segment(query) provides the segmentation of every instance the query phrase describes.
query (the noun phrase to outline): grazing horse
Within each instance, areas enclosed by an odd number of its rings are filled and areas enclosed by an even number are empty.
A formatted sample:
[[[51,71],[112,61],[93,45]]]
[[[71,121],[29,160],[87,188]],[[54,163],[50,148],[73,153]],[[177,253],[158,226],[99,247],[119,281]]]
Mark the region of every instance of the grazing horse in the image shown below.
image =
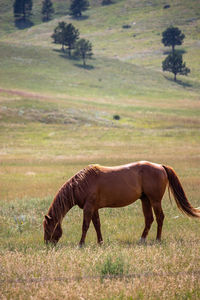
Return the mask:
[[[175,172],[171,167],[145,161],[141,161],[120,166],[108,167],[97,165],[91,165],[80,171],[68,180],[61,188],[55,197],[43,221],[44,231],[44,241],[56,244],[62,235],[62,231],[61,224],[63,219],[66,214],[73,206],[78,205],[83,211],[83,216],[82,235],[79,245],[82,246],[84,244],[87,231],[92,220],[94,226],[97,234],[97,240],[100,245],[103,241],[100,226],[100,220],[98,210],[105,207],[123,207],[133,203],[138,199],[141,199],[143,212],[145,221],[145,226],[141,237],[141,241],[145,241],[153,220],[153,210],[155,215],[157,223],[157,235],[156,239],[160,242],[164,215],[161,205],[161,201],[166,189],[168,183],[178,207],[185,214],[192,217],[200,218],[200,210],[192,207],[187,198],[180,182]]]

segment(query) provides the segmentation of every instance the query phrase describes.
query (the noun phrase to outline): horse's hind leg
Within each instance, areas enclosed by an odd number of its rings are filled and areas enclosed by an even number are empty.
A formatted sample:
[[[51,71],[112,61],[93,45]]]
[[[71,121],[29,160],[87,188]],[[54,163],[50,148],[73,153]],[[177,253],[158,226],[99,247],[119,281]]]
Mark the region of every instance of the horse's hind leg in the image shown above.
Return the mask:
[[[97,239],[99,244],[102,244],[103,242],[103,240],[101,232],[101,227],[99,215],[98,211],[99,210],[95,211],[92,217],[92,221],[96,231],[97,235]]]
[[[157,225],[157,233],[156,240],[160,241],[161,239],[162,228],[164,219],[164,215],[161,204],[161,199],[160,201],[154,202],[152,202],[153,209],[156,217]]]
[[[142,234],[140,241],[144,243],[147,236],[149,231],[154,220],[153,216],[152,207],[150,201],[146,196],[147,195],[143,195],[141,198],[142,203],[142,207],[145,220],[145,227]]]

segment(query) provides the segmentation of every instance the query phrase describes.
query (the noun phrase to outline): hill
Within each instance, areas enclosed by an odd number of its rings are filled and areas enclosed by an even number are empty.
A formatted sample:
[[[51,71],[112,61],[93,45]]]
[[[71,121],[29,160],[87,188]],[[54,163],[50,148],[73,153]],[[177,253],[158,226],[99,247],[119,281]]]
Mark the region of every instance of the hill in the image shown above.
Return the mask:
[[[167,94],[174,97],[190,97],[191,93],[197,96],[199,89],[199,53],[198,34],[199,18],[198,1],[191,1],[189,5],[187,1],[173,1],[168,9],[163,9],[165,1],[119,1],[109,6],[91,5],[91,9],[85,13],[87,17],[82,20],[75,20],[67,15],[60,19],[56,18],[50,22],[36,25],[24,30],[16,30],[9,34],[5,29],[1,41],[1,60],[5,63],[9,57],[12,67],[12,74],[20,68],[20,74],[26,73],[31,69],[30,76],[40,73],[46,73],[46,78],[39,78],[38,83],[34,79],[26,80],[22,78],[19,88],[32,90],[28,85],[33,81],[33,89],[40,91],[41,85],[46,85],[45,81],[49,81],[49,86],[53,86],[52,81],[54,81],[58,92],[63,92],[63,87],[70,91],[85,94],[86,90],[96,96],[109,95],[118,96],[119,85],[121,95],[134,97],[135,96],[156,97],[156,93],[161,97]],[[90,62],[91,70],[81,70],[79,63],[67,60],[59,51],[59,46],[52,44],[51,35],[59,20],[71,22],[79,29],[81,36],[90,40],[94,47],[94,60]],[[164,29],[171,24],[179,26],[186,36],[185,42],[180,48],[184,53],[184,58],[191,69],[191,73],[187,79],[180,77],[179,85],[171,83],[172,76],[161,73],[161,63],[168,48],[164,48],[161,42],[161,34]],[[6,24],[14,21],[8,4],[1,18],[2,28],[6,28]],[[1,75],[4,79],[0,86],[13,87],[13,82],[8,79],[10,75],[9,68],[6,67],[7,71],[2,67]],[[38,6],[40,2],[35,0],[34,17],[39,21],[40,12]],[[62,7],[63,1],[55,1],[55,7]],[[71,76],[66,79],[64,69],[70,72]],[[37,70],[35,70],[35,60],[37,60]],[[88,84],[83,82],[82,75],[86,80]],[[29,67],[25,71],[23,66]],[[91,87],[90,81],[94,82]],[[110,90],[108,92],[108,81]],[[75,89],[70,87],[76,85]],[[59,81],[58,86],[55,82]]]

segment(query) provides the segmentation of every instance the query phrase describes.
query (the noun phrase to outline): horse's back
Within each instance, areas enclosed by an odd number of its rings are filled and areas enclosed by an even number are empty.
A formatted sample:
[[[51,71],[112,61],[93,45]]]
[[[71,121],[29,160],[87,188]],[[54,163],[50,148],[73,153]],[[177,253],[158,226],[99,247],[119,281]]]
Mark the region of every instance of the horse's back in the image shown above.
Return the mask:
[[[165,170],[163,169],[162,165],[152,163],[144,161],[139,161],[141,162],[137,162],[119,166],[110,167],[98,166],[99,170],[98,187],[98,203],[99,207],[119,207],[128,205],[134,202],[141,197],[143,193],[148,194],[153,196],[157,192],[162,194],[164,189],[165,191],[167,179]]]

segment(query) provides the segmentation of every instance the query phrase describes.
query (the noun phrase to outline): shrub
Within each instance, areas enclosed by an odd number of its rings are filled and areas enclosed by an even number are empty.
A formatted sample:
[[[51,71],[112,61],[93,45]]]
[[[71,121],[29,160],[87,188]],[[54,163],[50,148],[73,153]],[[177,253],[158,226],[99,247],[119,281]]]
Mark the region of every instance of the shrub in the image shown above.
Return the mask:
[[[124,29],[127,29],[131,28],[131,25],[127,24],[125,24],[121,27]]]
[[[125,262],[121,256],[116,258],[114,261],[111,257],[112,256],[108,256],[103,264],[100,265],[102,266],[98,268],[100,272],[102,279],[109,276],[114,277],[123,276],[126,272]]]
[[[171,7],[169,6],[171,5],[167,4],[162,7],[165,9],[167,9]]]
[[[109,5],[113,3],[111,0],[102,0],[102,5]]]
[[[115,120],[120,120],[120,116],[118,115],[114,115],[113,118]]]

